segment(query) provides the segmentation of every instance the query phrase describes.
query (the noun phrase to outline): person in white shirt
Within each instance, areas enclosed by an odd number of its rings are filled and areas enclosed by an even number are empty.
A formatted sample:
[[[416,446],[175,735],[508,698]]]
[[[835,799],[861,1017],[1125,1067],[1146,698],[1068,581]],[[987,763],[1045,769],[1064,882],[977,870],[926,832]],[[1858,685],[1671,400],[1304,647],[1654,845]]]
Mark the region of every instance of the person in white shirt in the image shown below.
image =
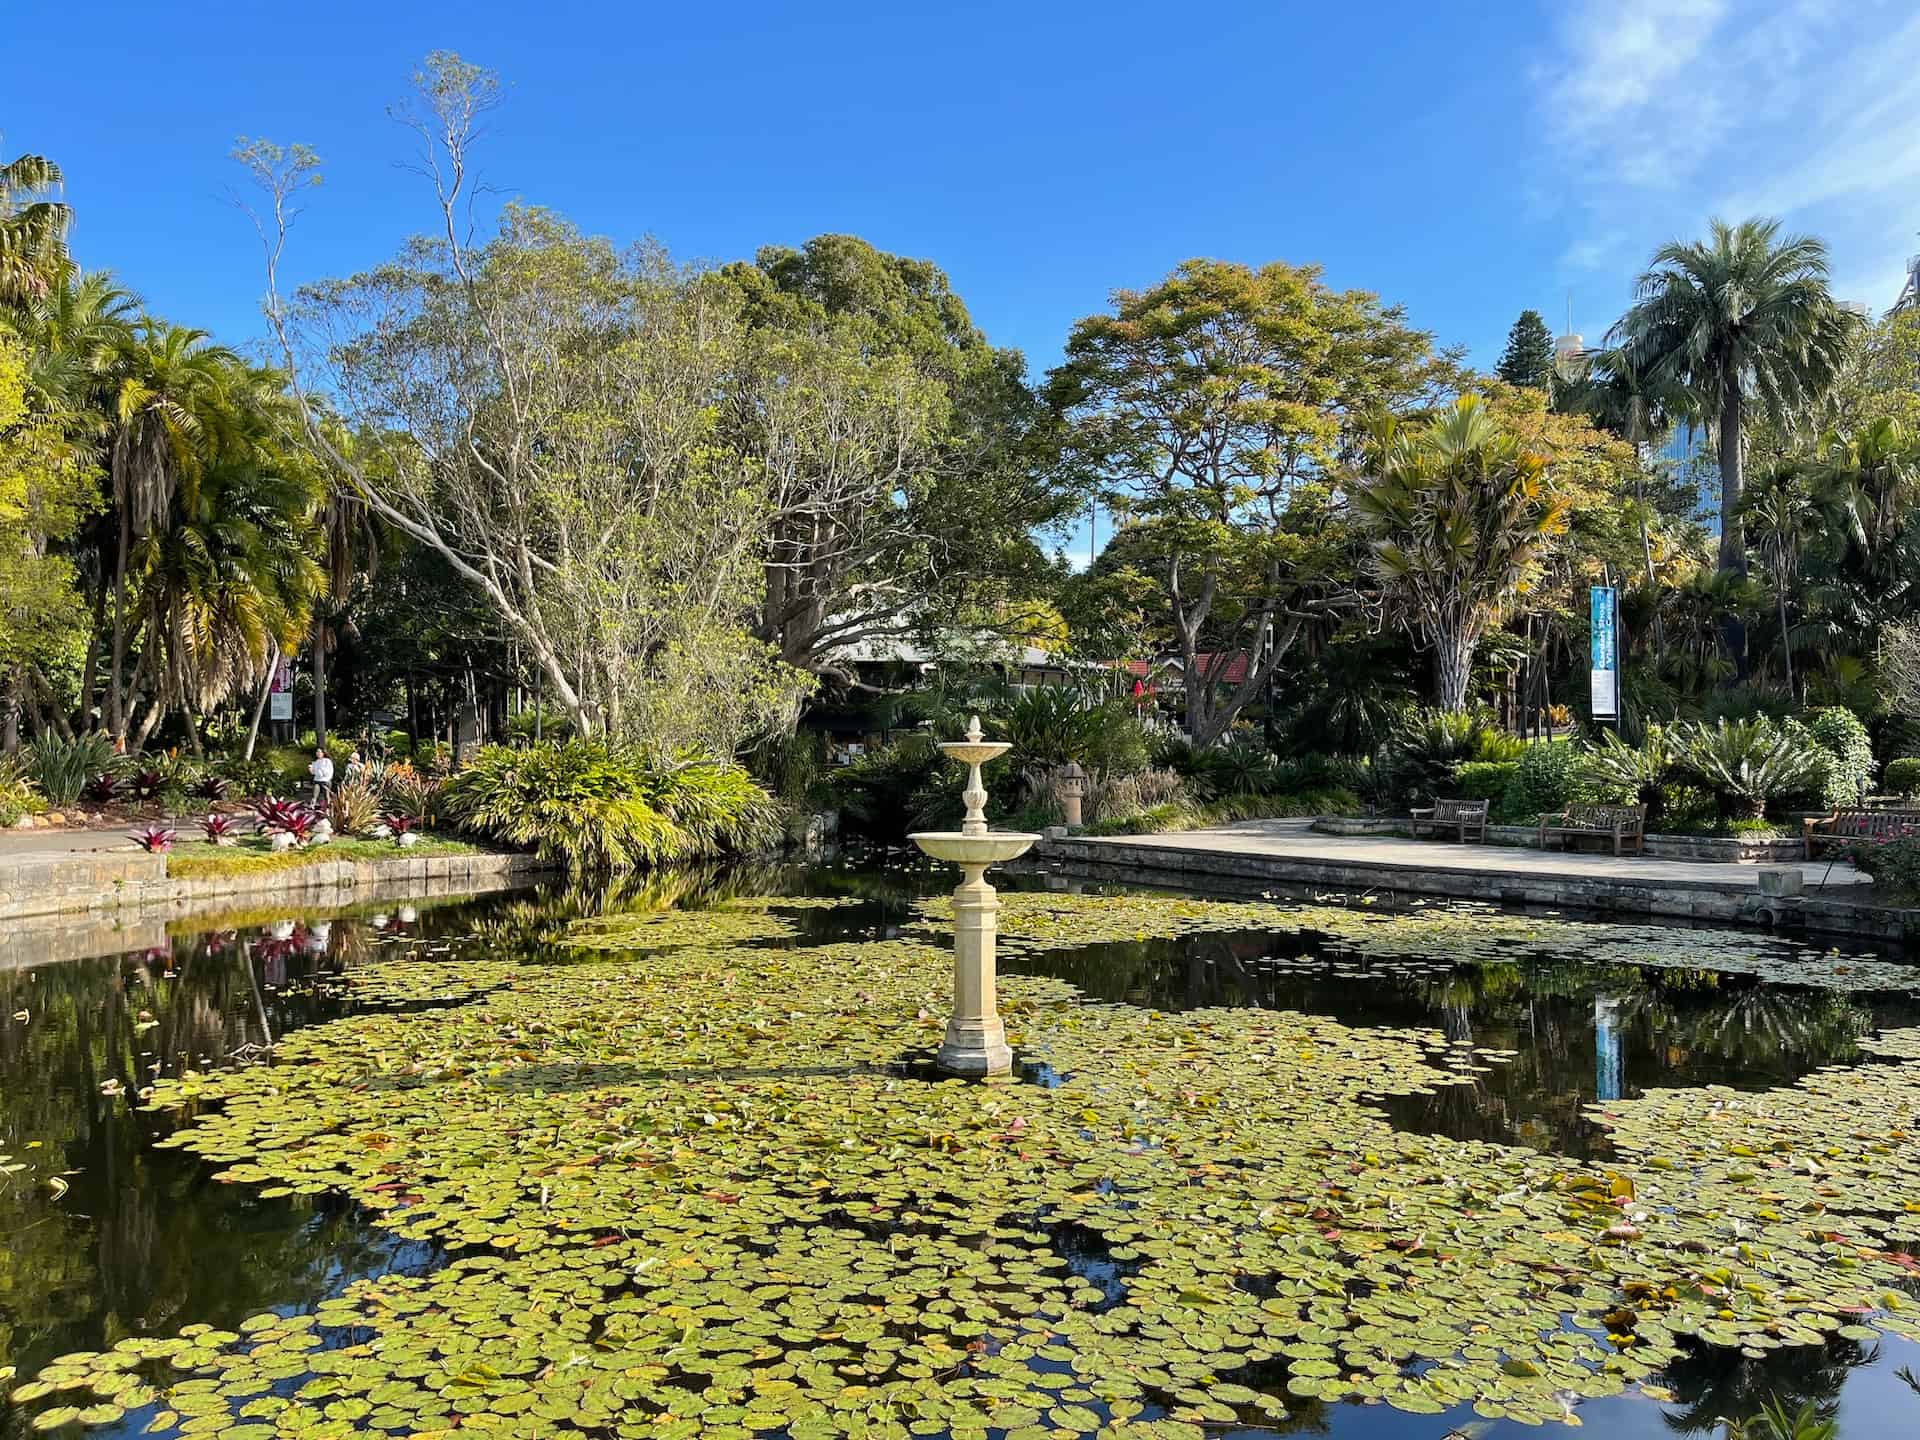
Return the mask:
[[[313,805],[318,808],[329,800],[335,772],[334,763],[323,748],[316,748],[315,758],[308,768],[313,781]]]

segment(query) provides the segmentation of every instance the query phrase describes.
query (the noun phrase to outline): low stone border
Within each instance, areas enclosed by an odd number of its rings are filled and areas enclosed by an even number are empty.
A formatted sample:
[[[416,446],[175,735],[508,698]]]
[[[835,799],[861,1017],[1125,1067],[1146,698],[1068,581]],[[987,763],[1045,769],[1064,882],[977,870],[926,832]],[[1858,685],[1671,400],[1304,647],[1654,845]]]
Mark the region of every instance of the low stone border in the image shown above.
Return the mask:
[[[1651,858],[1737,864],[1776,864],[1804,862],[1804,841],[1790,837],[1721,837],[1648,834],[1645,838],[1645,854]],[[1410,835],[1406,820],[1390,818],[1319,817],[1311,827],[1318,832],[1338,836],[1360,836],[1385,834]],[[1488,825],[1486,835],[1490,844],[1538,848],[1538,827],[1518,825]]]
[[[1765,896],[1745,881],[1703,882],[1653,877],[1620,880],[1509,871],[1411,870],[1401,865],[1200,849],[1190,846],[1160,846],[1133,837],[1119,844],[1094,839],[1049,837],[1034,848],[1035,859],[1116,874],[1129,871],[1149,883],[1204,890],[1210,881],[1300,883],[1334,890],[1438,895],[1512,905],[1806,929],[1910,945],[1920,944],[1920,911],[1829,897],[1782,898]]]
[[[179,879],[168,877],[165,855],[106,851],[0,858],[0,920],[28,916],[127,909],[177,914],[219,898],[268,896],[322,905],[360,899],[400,898],[408,894],[450,894],[516,880],[552,868],[529,854],[481,852],[415,858],[403,856],[373,861],[327,861],[249,874]]]

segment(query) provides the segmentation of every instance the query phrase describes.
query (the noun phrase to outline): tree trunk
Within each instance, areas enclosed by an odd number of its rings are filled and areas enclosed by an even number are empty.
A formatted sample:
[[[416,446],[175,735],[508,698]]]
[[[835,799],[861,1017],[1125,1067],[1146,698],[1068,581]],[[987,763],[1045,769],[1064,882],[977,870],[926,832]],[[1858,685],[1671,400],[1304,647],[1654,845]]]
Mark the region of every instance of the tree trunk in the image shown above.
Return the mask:
[[[1785,668],[1786,687],[1789,699],[1797,701],[1797,697],[1793,665],[1784,585],[1776,586],[1779,621],[1782,633],[1782,651]]]
[[[1740,508],[1743,491],[1743,399],[1737,374],[1726,377],[1723,404],[1719,421],[1719,464],[1721,475],[1719,569],[1744,577],[1747,573],[1747,556]],[[1736,684],[1745,684],[1749,677],[1746,628],[1738,614],[1730,613],[1722,619],[1722,641],[1733,664]]]
[[[1440,709],[1452,713],[1464,712],[1467,706],[1473,645],[1464,634],[1444,637],[1435,645],[1435,673],[1437,702]]]
[[[148,709],[140,724],[129,748],[133,752],[137,752],[144,748],[148,740],[164,716],[166,707],[161,698],[156,694],[150,702]]]
[[[8,677],[4,699],[0,701],[0,710],[5,711],[0,717],[0,752],[10,755],[17,753],[20,741],[20,718],[23,705],[23,692],[25,685],[24,666],[17,666]]]
[[[312,641],[313,657],[314,716],[316,747],[324,747],[326,740],[327,709],[326,702],[325,623],[317,615],[314,620]]]
[[[105,632],[106,582],[102,576],[94,599],[93,620],[84,654],[81,676],[79,725],[82,730],[90,731],[96,728],[93,713],[98,694],[98,666],[102,638]]]
[[[108,728],[117,748],[125,749],[127,709],[128,698],[123,687],[126,650],[125,607],[125,578],[130,539],[130,517],[123,499],[121,510],[113,596],[113,620],[108,699]]]
[[[254,706],[243,756],[249,761],[254,757],[263,717],[269,702],[269,697],[278,674],[281,650],[276,640],[271,647],[265,674],[258,697]]]

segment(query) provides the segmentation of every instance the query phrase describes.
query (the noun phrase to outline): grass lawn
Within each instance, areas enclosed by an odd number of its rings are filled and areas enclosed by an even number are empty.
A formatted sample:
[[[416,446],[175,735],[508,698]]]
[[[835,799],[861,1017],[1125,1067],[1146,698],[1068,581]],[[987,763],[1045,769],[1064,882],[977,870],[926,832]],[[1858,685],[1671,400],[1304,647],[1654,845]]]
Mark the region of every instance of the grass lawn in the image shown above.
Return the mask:
[[[180,843],[168,855],[169,878],[196,878],[225,877],[294,869],[321,863],[370,861],[397,858],[419,858],[474,853],[480,848],[458,840],[423,836],[413,847],[403,847],[390,840],[337,839],[318,846],[274,852],[264,837],[246,836],[230,847],[219,847],[203,842]]]

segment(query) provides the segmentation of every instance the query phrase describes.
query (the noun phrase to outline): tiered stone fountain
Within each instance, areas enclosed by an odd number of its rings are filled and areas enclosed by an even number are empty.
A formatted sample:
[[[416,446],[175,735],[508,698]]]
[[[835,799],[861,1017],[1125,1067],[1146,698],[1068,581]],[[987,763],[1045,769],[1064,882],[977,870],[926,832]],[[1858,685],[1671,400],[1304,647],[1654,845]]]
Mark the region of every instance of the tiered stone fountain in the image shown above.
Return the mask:
[[[1017,858],[1041,837],[1031,833],[989,831],[984,815],[985,792],[980,766],[1010,749],[1009,743],[985,741],[976,715],[962,741],[940,743],[939,749],[969,767],[965,817],[959,832],[922,832],[908,836],[925,854],[959,865],[964,879],[954,892],[955,960],[954,1006],[936,1062],[940,1069],[963,1076],[993,1076],[1010,1074],[1013,1059],[997,1009],[996,982],[997,891],[983,878],[988,866]]]

